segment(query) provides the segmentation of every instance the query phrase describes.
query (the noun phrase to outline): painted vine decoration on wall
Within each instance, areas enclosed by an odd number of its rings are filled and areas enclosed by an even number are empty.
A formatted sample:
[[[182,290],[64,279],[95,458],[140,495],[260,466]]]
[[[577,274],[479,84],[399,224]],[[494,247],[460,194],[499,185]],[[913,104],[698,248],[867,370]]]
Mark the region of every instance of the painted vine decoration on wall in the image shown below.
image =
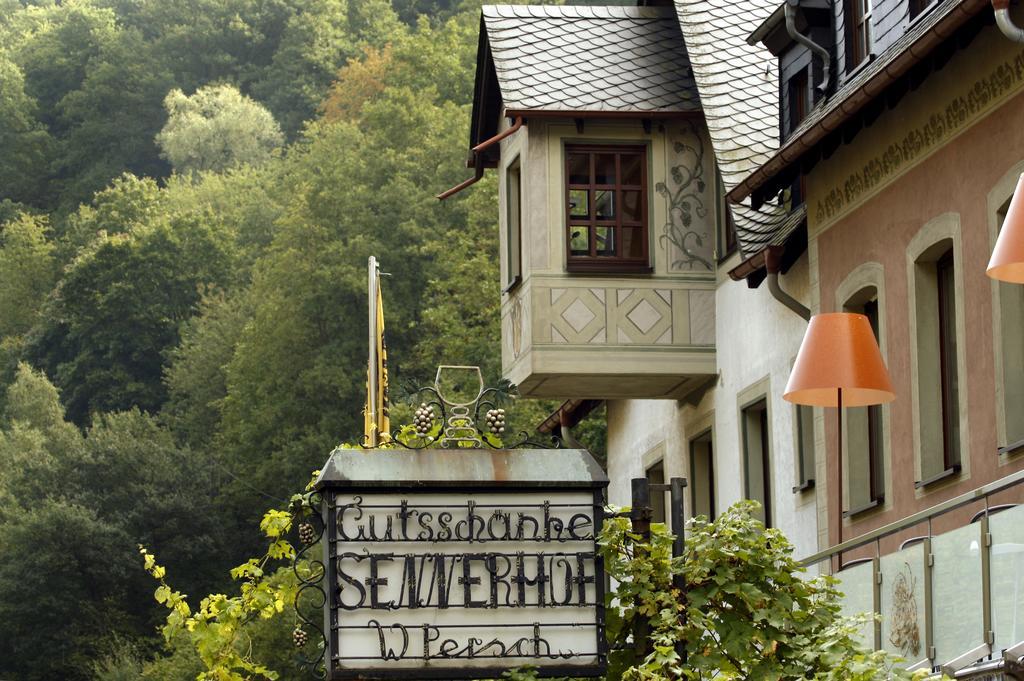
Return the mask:
[[[704,144],[694,125],[690,123],[689,131],[697,143],[693,146],[682,141],[674,141],[673,148],[679,163],[670,168],[670,176],[676,188],[671,190],[665,182],[655,184],[655,190],[668,201],[668,220],[665,224],[659,239],[669,256],[673,257],[672,246],[682,255],[670,263],[670,270],[693,269],[697,263],[709,271],[713,270],[711,262],[697,250],[704,247],[708,234],[693,228],[693,217],[705,218],[708,212],[701,195],[706,191],[707,185],[704,176]]]
[[[1013,61],[1000,64],[987,76],[975,82],[968,91],[949,102],[942,111],[931,115],[927,123],[907,133],[902,140],[890,144],[882,154],[871,159],[840,184],[835,185],[825,196],[816,203],[815,217],[818,222],[829,220],[838,215],[865,193],[877,187],[889,177],[969,124],[994,101],[1007,95],[1024,80],[1024,54],[1019,54]]]
[[[906,570],[898,573],[893,584],[893,598],[892,631],[888,640],[903,654],[916,659],[920,652],[920,633],[918,623],[918,612],[916,596],[916,578],[912,573],[909,563],[905,563]]]

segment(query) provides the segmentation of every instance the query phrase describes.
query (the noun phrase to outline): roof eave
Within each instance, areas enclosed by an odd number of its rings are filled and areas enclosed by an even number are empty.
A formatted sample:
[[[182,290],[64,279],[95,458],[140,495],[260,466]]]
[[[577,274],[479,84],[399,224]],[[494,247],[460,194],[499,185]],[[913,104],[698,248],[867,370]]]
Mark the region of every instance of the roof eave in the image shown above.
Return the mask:
[[[509,108],[504,112],[507,117],[521,116],[525,118],[569,118],[592,119],[596,118],[615,119],[675,119],[698,118],[702,116],[702,112],[698,110],[670,111],[659,110],[655,111],[631,110],[576,110],[554,109],[515,109]]]
[[[762,42],[765,37],[779,25],[781,24],[784,18],[784,9],[785,5],[781,3],[746,39],[747,44],[754,46]]]
[[[727,193],[727,199],[734,203],[740,203],[772,178],[800,160],[801,156],[837,129],[846,121],[927,56],[929,52],[943,41],[988,4],[989,0],[964,0],[882,69],[852,92],[821,120],[796,137],[788,141],[770,158]]]

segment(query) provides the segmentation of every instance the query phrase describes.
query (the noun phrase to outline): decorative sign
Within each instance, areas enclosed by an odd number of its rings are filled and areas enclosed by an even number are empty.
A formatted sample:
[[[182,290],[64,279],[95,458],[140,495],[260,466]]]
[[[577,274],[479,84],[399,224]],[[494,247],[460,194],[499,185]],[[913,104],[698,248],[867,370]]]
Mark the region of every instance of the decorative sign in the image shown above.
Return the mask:
[[[324,496],[328,601],[326,625],[328,675],[333,679],[370,678],[496,678],[509,669],[530,665],[546,676],[595,676],[603,674],[606,658],[603,625],[604,574],[602,561],[596,551],[596,535],[600,530],[605,479],[587,453],[579,450],[449,450],[352,452],[336,450],[319,484]],[[338,480],[340,470],[358,471],[362,480]],[[546,475],[568,475],[567,481],[545,480]]]

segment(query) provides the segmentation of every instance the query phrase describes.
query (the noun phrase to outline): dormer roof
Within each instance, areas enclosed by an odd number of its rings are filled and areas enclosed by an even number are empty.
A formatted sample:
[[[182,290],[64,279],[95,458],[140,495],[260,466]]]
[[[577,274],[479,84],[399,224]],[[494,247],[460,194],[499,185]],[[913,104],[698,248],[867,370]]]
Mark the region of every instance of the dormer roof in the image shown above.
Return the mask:
[[[839,145],[852,139],[858,130],[874,121],[882,109],[872,103],[885,100],[892,107],[909,88],[900,84],[901,79],[908,79],[913,69],[918,68],[918,81],[929,71],[921,69],[920,64],[927,64],[933,52],[966,24],[973,21],[988,8],[987,0],[938,0],[896,40],[879,55],[850,77],[820,105],[815,107],[801,124],[788,138],[785,145],[775,151],[730,190],[729,199],[742,201],[753,194],[757,202],[765,199],[793,180],[798,172],[805,172],[822,158],[827,158]],[[939,68],[946,62],[939,58],[933,68]]]
[[[556,112],[675,113],[700,111],[700,103],[680,28],[670,8],[581,6],[484,6],[481,12],[504,107],[507,112]]]

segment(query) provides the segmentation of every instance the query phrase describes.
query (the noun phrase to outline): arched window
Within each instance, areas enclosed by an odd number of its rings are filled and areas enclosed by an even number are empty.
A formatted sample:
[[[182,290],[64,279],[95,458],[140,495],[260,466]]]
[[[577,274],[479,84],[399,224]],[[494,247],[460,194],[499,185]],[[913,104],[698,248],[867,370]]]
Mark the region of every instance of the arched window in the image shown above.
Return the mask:
[[[1005,455],[1024,450],[1024,390],[1024,340],[1020,331],[1024,328],[1024,285],[993,281],[993,306],[995,350],[997,421],[997,443],[1000,453]],[[1018,178],[1024,169],[1024,164],[1020,164],[1008,173],[990,192],[988,201],[991,242],[993,246],[1003,221]]]
[[[889,449],[889,407],[884,405],[844,409],[844,437],[846,496],[848,506],[843,515],[852,516],[881,506],[886,498],[891,460]],[[888,355],[885,328],[885,279],[883,266],[877,262],[865,262],[851,272],[836,289],[836,307],[843,311],[864,314],[868,319],[884,358]]]
[[[849,507],[845,514],[852,515],[880,505],[884,499],[885,481],[883,419],[882,405],[876,405],[867,407],[851,408],[845,410],[846,463],[847,471],[845,478],[849,487],[847,496]],[[844,310],[866,315],[874,332],[877,341],[881,341],[880,328],[879,290],[874,286],[866,286],[845,301]]]
[[[918,488],[952,477],[961,471],[966,445],[966,392],[961,387],[964,370],[962,363],[964,334],[959,215],[949,213],[927,223],[915,237],[908,252],[908,272],[911,295],[911,314],[913,369],[915,375],[914,396],[916,411],[915,445],[919,464]]]

